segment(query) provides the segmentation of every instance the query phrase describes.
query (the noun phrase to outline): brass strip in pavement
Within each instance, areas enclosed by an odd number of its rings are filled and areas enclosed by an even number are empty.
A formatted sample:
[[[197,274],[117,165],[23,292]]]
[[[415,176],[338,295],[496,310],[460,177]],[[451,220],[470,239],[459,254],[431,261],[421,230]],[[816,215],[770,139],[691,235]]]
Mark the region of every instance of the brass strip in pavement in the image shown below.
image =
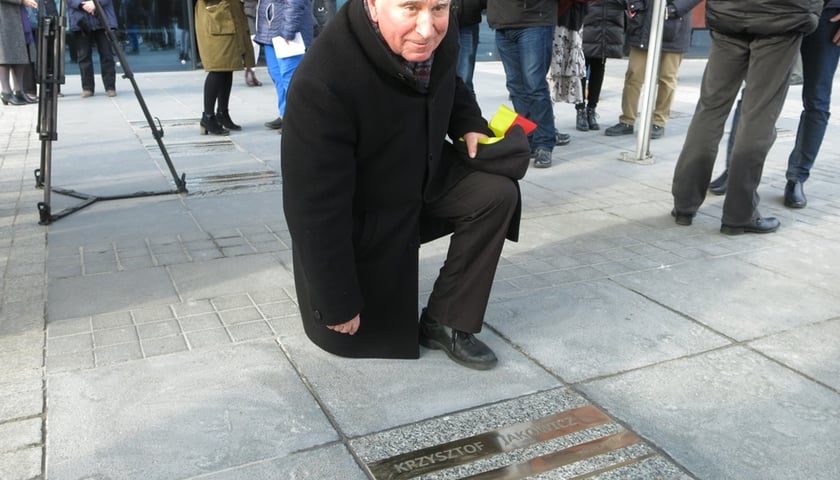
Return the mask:
[[[589,478],[630,465],[635,464],[656,456],[656,453],[648,453],[648,454],[633,458],[620,462],[615,463],[603,468],[599,469],[574,477],[568,480],[583,480]]]
[[[536,457],[522,463],[510,465],[464,478],[471,480],[518,480],[549,471],[573,463],[628,446],[638,442],[640,438],[628,431],[624,431],[580,444],[552,453]]]
[[[377,480],[402,480],[412,478],[432,472],[466,464],[477,460],[524,447],[596,426],[612,422],[612,419],[592,405],[582,407],[530,421],[512,425],[493,431],[405,453],[367,464],[370,474]]]

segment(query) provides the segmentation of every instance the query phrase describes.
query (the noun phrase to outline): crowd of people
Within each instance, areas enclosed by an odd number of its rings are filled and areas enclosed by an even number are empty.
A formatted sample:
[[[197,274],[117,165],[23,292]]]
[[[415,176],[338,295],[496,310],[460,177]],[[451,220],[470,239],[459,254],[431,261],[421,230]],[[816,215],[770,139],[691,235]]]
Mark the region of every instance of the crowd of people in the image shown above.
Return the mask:
[[[634,134],[655,11],[653,0],[348,0],[195,0],[195,32],[201,64],[207,73],[200,129],[203,134],[224,135],[242,128],[230,118],[230,98],[234,72],[244,70],[247,86],[260,86],[252,69],[262,54],[275,90],[278,116],[264,125],[280,132],[284,212],[291,236],[297,296],[306,335],[324,350],[347,357],[417,358],[420,346],[443,350],[457,363],[473,369],[490,369],[499,361],[490,347],[478,339],[504,241],[518,241],[521,198],[517,165],[552,166],[555,147],[570,143],[570,135],[556,130],[555,103],[573,104],[577,131],[600,131],[597,112],[607,59],[628,57],[618,122],[603,132],[609,136]],[[760,0],[706,0],[706,18],[712,41],[696,109],[673,173],[673,218],[678,225],[690,226],[708,191],[725,195],[720,232],[731,235],[775,232],[780,221],[759,214],[757,189],[797,58],[802,57],[802,112],[795,145],[788,162],[784,204],[793,209],[807,206],[804,188],[828,126],[831,86],[840,56],[840,0],[776,0],[771,6]],[[529,135],[517,126],[501,136],[489,126],[477,103],[473,81],[479,27],[485,17],[495,36],[495,47],[504,69],[506,89],[515,111],[535,124]],[[682,59],[690,44],[691,12],[702,0],[666,0],[651,138],[664,136]],[[94,95],[92,45],[99,49],[102,78],[107,95],[115,95],[113,58],[103,32],[116,28],[112,0],[100,0],[103,17],[90,0],[67,0],[78,51],[84,97]],[[34,8],[34,0],[1,0],[0,70],[3,104],[21,105],[32,100],[23,93],[18,66],[30,62],[23,9]],[[421,243],[449,235],[449,250],[418,323],[418,250]],[[740,91],[727,151],[725,176],[710,180],[724,126]]]

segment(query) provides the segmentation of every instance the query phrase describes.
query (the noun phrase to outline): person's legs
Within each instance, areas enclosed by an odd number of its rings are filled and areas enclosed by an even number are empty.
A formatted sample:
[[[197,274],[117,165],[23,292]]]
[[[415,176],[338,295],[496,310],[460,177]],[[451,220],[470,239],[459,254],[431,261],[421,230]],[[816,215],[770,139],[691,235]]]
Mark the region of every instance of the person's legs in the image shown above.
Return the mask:
[[[217,104],[223,94],[222,91],[226,88],[228,88],[228,99],[229,97],[229,87],[226,87],[228,82],[225,74],[232,75],[232,72],[208,72],[205,79],[203,95],[203,112],[200,124],[202,134],[225,135],[229,134],[229,131],[219,123],[214,112]]]
[[[473,172],[458,183],[440,199],[424,206],[423,215],[446,219],[454,224],[454,232],[450,240],[448,254],[428,300],[426,313],[432,319],[444,325],[469,333],[476,333],[481,330],[494,276],[510,222],[518,203],[519,194],[515,183],[509,178],[482,172]]]
[[[112,46],[104,29],[94,30],[92,34],[96,44],[100,61],[101,77],[106,91],[115,91],[116,68]]]
[[[627,69],[625,75],[625,81],[622,93],[622,112],[619,118],[619,122],[628,125],[634,125],[638,111],[638,105],[646,67],[647,51],[640,49],[631,47],[629,56]]]
[[[660,127],[665,127],[670,115],[670,110],[673,100],[677,84],[677,77],[683,54],[668,52],[662,52],[661,57],[659,73],[658,87],[653,117],[653,124]]]
[[[279,117],[282,118],[285,108],[281,109],[281,103],[280,99],[285,97],[285,93],[286,87],[283,86],[282,81],[283,74],[280,64],[280,59],[276,58],[276,53],[273,45],[266,44],[264,47],[266,66],[270,77],[275,86],[277,102],[277,108]]]
[[[801,34],[790,34],[770,37],[758,37],[749,42],[749,60],[741,116],[732,152],[727,193],[723,207],[722,225],[735,227],[755,224],[761,218],[757,208],[759,201],[757,191],[761,178],[766,157],[776,138],[775,125],[784,103],[789,86],[789,78],[794,59],[801,44]]]
[[[94,73],[92,59],[92,48],[90,36],[81,31],[77,31],[74,36],[76,40],[77,54],[77,58],[83,92],[83,96],[86,92],[93,93],[95,90]]]
[[[220,85],[218,93],[217,108],[216,112],[227,112],[229,109],[230,94],[231,94],[233,79],[233,71],[225,71],[223,72],[216,72],[218,73]]]
[[[587,64],[589,73],[588,78],[588,84],[587,107],[594,111],[597,107],[599,100],[605,74],[605,68],[606,58],[591,58],[587,60]]]
[[[674,199],[674,209],[676,214],[692,217],[703,203],[726,120],[746,72],[749,59],[749,42],[713,32],[711,46],[701,85],[700,97],[686,135],[684,143],[676,164],[672,184],[672,192]]]
[[[2,89],[2,93],[7,94],[12,93],[12,89],[10,79],[10,74],[13,66],[4,64],[0,66],[0,88]]]
[[[303,57],[303,54],[294,56],[278,59],[280,74],[279,82],[277,83],[278,105],[278,109],[280,117],[285,117],[286,101],[286,95],[293,75],[296,69]]]
[[[550,96],[546,77],[549,69],[554,26],[496,30],[496,43],[506,76],[506,85],[515,109],[518,113],[535,122],[537,126],[530,140],[532,150],[542,149],[551,152],[556,143],[555,134],[553,106]]]
[[[479,39],[479,24],[474,25],[464,26],[460,28],[459,44],[460,48],[458,61],[456,69],[458,75],[472,92],[474,89],[473,80],[476,55]]]
[[[839,13],[840,9],[825,9],[822,14],[816,31],[803,38],[801,47],[803,84],[802,91],[803,110],[801,114],[794,148],[789,157],[786,177],[789,182],[805,182],[808,178],[824,138],[830,114],[830,106],[833,81],[840,57],[840,46],[834,44],[832,39],[837,29],[837,24],[830,22],[830,18]]]

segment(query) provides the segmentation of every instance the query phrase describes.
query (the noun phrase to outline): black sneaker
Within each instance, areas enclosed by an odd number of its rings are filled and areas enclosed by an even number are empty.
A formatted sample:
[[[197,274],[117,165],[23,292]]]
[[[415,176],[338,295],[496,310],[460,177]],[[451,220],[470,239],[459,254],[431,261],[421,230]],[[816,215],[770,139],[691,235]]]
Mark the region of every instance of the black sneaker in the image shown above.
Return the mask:
[[[556,132],[555,135],[555,146],[561,146],[566,145],[571,142],[570,141],[571,139],[570,135],[564,133]]]
[[[619,123],[615,125],[606,129],[604,134],[607,136],[613,136],[632,135],[634,132],[634,126],[629,124]]]
[[[665,131],[664,127],[656,125],[652,125],[651,133],[650,138],[652,139],[656,139],[660,138],[664,135]]]
[[[267,122],[264,123],[264,126],[268,128],[277,130],[282,128],[282,125],[283,121],[282,117],[279,117],[275,119],[275,120]]]
[[[548,150],[542,149],[537,149],[535,154],[534,161],[534,166],[537,168],[546,168],[551,167],[552,163],[552,152]]]

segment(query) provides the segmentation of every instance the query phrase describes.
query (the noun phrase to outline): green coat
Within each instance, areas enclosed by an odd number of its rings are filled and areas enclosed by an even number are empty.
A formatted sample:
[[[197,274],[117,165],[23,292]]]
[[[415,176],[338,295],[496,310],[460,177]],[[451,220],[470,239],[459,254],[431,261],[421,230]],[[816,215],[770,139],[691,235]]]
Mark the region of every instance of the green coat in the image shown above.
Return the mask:
[[[247,20],[241,0],[197,0],[195,6],[195,20],[196,38],[201,62],[205,71],[233,71],[255,66],[254,50],[251,43]]]

